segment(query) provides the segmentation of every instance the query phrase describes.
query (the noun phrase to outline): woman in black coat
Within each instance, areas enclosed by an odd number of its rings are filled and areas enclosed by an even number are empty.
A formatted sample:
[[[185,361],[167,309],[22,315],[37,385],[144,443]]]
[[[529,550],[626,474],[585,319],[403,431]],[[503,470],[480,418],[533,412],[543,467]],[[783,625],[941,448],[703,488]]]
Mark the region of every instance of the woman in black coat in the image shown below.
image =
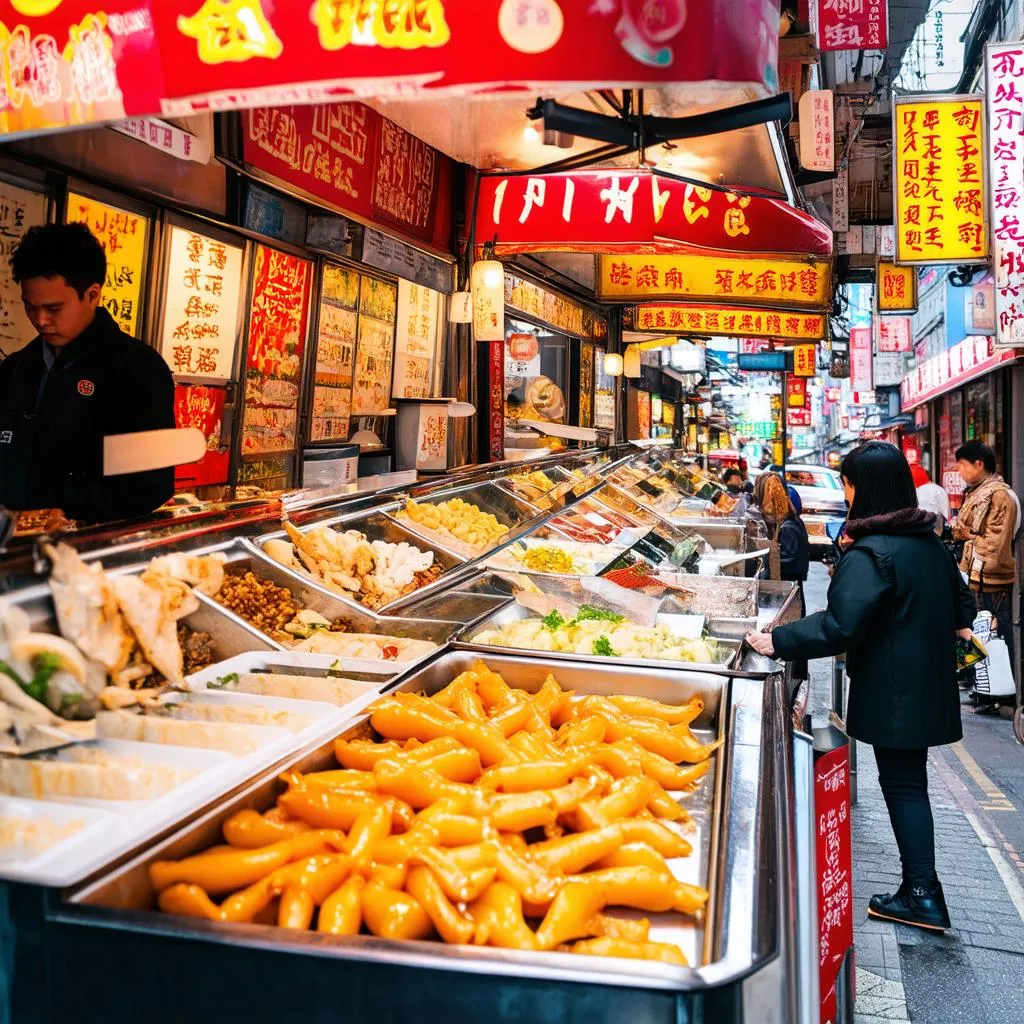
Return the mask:
[[[896,894],[872,896],[868,915],[937,930],[950,928],[950,919],[935,868],[934,828],[927,790],[927,749],[962,739],[955,636],[969,637],[976,605],[954,562],[934,532],[934,516],[920,509],[906,459],[892,444],[867,441],[844,458],[841,471],[850,508],[841,558],[829,587],[827,609],[765,634],[749,634],[748,641],[760,653],[785,659],[830,657],[845,652],[850,688],[846,725],[849,736],[873,745],[882,789],[902,861],[903,881]]]

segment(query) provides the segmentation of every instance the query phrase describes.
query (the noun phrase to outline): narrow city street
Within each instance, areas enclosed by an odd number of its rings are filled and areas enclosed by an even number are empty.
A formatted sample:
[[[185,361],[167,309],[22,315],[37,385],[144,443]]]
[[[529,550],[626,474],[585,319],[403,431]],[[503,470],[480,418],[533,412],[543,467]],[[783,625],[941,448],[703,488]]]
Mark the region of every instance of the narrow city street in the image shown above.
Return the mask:
[[[892,892],[899,884],[899,859],[879,787],[871,748],[857,743],[856,803],[853,813],[853,847],[857,981],[857,1024],[876,1024],[891,1020],[941,1024],[969,1021],[973,1024],[1017,1024],[1024,1019],[1024,782],[1024,752],[1014,739],[1011,724],[1006,718],[977,715],[965,701],[963,742],[931,751],[929,781],[935,819],[938,868],[955,928],[944,936],[866,918],[866,902],[875,892]],[[829,714],[832,662],[812,662],[811,712],[817,720]],[[813,565],[806,589],[808,610],[824,607],[828,578],[822,566]]]

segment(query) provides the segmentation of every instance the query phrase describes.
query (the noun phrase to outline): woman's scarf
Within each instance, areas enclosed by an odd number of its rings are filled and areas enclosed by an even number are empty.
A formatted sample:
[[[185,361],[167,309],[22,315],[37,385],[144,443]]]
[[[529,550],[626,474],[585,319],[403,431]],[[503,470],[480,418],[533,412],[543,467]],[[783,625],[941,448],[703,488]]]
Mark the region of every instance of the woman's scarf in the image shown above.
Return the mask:
[[[856,520],[847,520],[844,535],[854,541],[866,536],[879,534],[900,535],[933,531],[935,527],[935,515],[923,509],[915,507],[897,510],[892,512]]]

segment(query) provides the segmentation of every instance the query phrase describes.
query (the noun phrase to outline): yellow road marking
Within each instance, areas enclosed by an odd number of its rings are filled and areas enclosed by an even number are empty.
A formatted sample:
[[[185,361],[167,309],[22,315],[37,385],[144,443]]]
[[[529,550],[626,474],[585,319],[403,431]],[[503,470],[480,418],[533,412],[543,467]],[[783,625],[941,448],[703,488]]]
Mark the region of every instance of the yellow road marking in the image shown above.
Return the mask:
[[[952,744],[952,749],[955,754],[972,780],[982,792],[985,799],[981,804],[984,809],[991,811],[1013,812],[1017,808],[984,772],[966,748],[962,741]]]

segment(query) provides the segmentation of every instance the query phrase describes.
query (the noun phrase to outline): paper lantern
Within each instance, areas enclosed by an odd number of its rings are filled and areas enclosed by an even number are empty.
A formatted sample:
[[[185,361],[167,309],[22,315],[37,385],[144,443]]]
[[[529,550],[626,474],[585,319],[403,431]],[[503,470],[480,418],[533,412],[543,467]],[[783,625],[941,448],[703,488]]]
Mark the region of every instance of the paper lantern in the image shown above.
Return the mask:
[[[471,274],[471,286],[473,306],[473,327],[474,339],[478,341],[504,340],[505,335],[504,316],[504,269],[501,261],[491,260],[483,260],[474,263]]]
[[[623,371],[626,378],[639,378],[641,375],[641,359],[640,352],[635,344],[631,344],[626,348],[623,360]]]
[[[616,377],[621,376],[623,372],[623,358],[621,354],[617,353],[608,353],[604,356],[603,365],[604,372],[607,376]]]

